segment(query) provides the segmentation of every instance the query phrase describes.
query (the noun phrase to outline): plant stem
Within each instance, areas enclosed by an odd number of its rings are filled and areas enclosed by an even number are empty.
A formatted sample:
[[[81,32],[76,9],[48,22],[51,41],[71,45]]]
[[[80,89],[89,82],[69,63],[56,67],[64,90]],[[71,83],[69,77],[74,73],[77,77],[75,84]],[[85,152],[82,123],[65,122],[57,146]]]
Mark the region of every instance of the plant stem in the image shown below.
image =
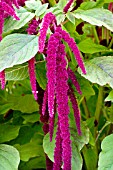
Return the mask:
[[[84,97],[82,101],[82,106],[83,106],[86,117],[87,118],[91,117],[90,116],[90,113],[88,107],[87,108],[86,98]]]
[[[99,88],[99,92],[96,106],[95,117],[95,118],[98,123],[100,115],[102,107],[103,99],[103,94],[104,88],[100,86]]]
[[[113,43],[113,36],[109,44],[108,48],[110,49]]]
[[[99,38],[95,27],[93,27],[93,31],[95,39],[97,44],[99,44]]]

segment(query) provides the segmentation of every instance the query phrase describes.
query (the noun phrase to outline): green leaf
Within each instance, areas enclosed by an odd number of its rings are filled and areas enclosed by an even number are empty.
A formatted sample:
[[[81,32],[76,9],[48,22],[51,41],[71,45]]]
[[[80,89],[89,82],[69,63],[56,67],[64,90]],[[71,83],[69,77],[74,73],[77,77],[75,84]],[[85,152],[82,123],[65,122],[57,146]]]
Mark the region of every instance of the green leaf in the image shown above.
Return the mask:
[[[62,23],[65,19],[65,14],[61,13],[60,14],[56,16],[58,26],[60,23],[61,25],[61,21]]]
[[[37,10],[37,8],[38,8],[42,5],[40,1],[37,1],[34,0],[30,1],[26,1],[25,3],[26,7],[30,9],[31,10]]]
[[[34,35],[17,34],[12,34],[5,37],[0,44],[0,71],[5,70],[3,69],[8,68],[18,64],[21,64],[29,60],[33,57],[34,57],[38,50],[38,37]]]
[[[95,9],[83,10],[77,10],[73,13],[75,17],[75,18],[82,19],[82,20],[87,22],[93,25],[99,26],[103,26],[107,28],[108,30],[113,31],[113,21],[112,23],[113,19],[113,15],[111,11],[101,8],[93,8]]]
[[[84,53],[90,53],[91,54],[99,52],[106,51],[108,50],[107,47],[97,44],[94,43],[92,39],[88,38],[89,39],[86,39],[82,41],[78,44],[78,46],[81,52],[82,51]]]
[[[67,2],[67,0],[59,0],[58,4],[57,4],[59,9],[62,9],[62,11],[65,6]]]
[[[7,145],[3,144],[0,144],[0,169],[3,170],[18,170],[18,167],[20,160],[19,154],[17,150],[12,146]]]
[[[8,97],[8,101],[11,103],[13,103],[12,109],[14,110],[18,110],[22,112],[23,113],[30,113],[38,111],[39,107],[38,104],[34,99],[33,95],[29,94],[28,94],[24,96],[10,96]]]
[[[105,101],[109,101],[113,102],[113,90],[112,91],[111,90],[109,94],[105,99]]]
[[[36,16],[39,16],[45,13],[47,9],[48,5],[48,3],[46,3],[42,5],[38,7],[38,8],[35,13]]]
[[[22,66],[20,64],[20,66],[7,69],[6,68],[5,74],[6,78],[5,76],[6,80],[14,80],[12,81],[22,80],[26,79],[28,76],[28,65]]]
[[[74,13],[72,13],[68,11],[66,15],[66,16],[69,20],[70,21],[74,24],[75,24],[75,18],[73,14]]]
[[[113,168],[113,158],[112,160],[113,156],[113,134],[110,135],[104,138],[103,142],[102,140],[101,148],[102,150],[99,155],[98,170],[112,170]]]
[[[21,116],[25,119],[24,120],[23,124],[30,123],[28,122],[33,123],[34,123],[38,121],[39,121],[39,119],[40,115],[36,112],[35,113],[29,114],[24,114]]]
[[[102,86],[108,84],[113,88],[113,57],[111,56],[103,56],[105,57],[101,57],[95,58],[86,62],[85,61],[85,66],[87,74],[85,75],[82,74],[80,70],[79,68],[79,71],[83,77],[84,77],[93,83],[96,83]]]
[[[0,124],[0,143],[6,142],[16,138],[18,136],[20,127],[18,126],[6,124]]]
[[[41,88],[45,90],[47,82],[46,75],[46,67],[45,62],[40,62],[36,64],[36,77],[39,84]]]
[[[37,156],[40,157],[44,155],[43,149],[41,145],[39,145],[35,142],[31,142],[23,145],[18,145],[20,144],[15,145],[16,149],[19,151],[20,155],[20,159],[23,161],[27,162],[29,159]]]
[[[8,18],[5,19],[4,29],[4,33],[8,33],[10,31],[19,29],[29,22],[35,15],[34,13],[29,12],[24,8],[21,7],[20,9],[16,9],[17,15],[20,19],[19,21],[13,19],[12,17]]]

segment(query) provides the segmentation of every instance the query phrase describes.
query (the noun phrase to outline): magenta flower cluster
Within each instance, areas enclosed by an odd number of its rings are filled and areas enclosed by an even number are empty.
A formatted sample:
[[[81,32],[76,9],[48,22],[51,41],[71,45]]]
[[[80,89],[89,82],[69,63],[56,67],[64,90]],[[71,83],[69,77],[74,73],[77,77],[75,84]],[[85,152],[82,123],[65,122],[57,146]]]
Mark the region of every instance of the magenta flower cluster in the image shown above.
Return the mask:
[[[69,0],[69,1],[66,5],[63,10],[64,13],[67,13],[70,7],[74,0]]]
[[[69,37],[71,36],[59,26],[57,26],[56,20],[54,15],[50,12],[44,16],[44,17],[40,31],[39,40],[39,52],[44,52],[47,31],[50,26],[53,25],[54,27],[53,33],[48,40],[47,51],[47,55],[46,59],[47,63],[46,65],[47,69],[47,87],[45,91],[43,101],[42,112],[43,116],[45,114],[46,106],[48,103],[48,108],[50,120],[49,122],[50,142],[52,139],[54,124],[54,119],[56,111],[58,114],[58,118],[56,140],[56,146],[54,152],[54,159],[53,170],[60,170],[61,166],[63,166],[63,170],[71,170],[71,158],[72,156],[70,134],[69,125],[69,121],[68,117],[69,115],[68,96],[69,96],[74,111],[74,115],[76,123],[78,134],[81,135],[80,120],[80,113],[75,95],[73,90],[70,84],[68,84],[68,80],[69,78],[80,94],[82,93],[80,87],[79,83],[78,83],[74,73],[73,72],[69,67],[67,69],[67,63],[65,49],[65,45],[64,45],[62,40],[64,40],[69,46],[74,54],[79,66],[84,74],[86,74],[86,71],[78,48],[73,38]]]

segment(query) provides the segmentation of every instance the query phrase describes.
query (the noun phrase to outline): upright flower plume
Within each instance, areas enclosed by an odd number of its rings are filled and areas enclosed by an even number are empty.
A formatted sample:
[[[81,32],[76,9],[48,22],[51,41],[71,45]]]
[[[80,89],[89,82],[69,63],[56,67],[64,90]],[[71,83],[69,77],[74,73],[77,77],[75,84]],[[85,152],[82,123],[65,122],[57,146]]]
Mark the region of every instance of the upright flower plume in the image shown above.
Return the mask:
[[[70,7],[73,2],[73,0],[69,0],[69,1],[66,5],[63,10],[63,12],[67,13]]]
[[[50,12],[46,14],[43,19],[42,26],[39,32],[40,32],[39,39],[39,52],[42,53],[44,49],[45,45],[47,31],[50,25],[51,24],[55,22],[55,16]]]
[[[62,152],[63,166],[63,170],[71,170],[71,147],[70,134],[69,129],[68,116],[69,112],[68,99],[68,86],[67,82],[68,80],[68,76],[66,68],[67,63],[66,62],[65,57],[66,55],[64,49],[65,51],[65,46],[62,44],[60,44],[58,49],[57,58],[56,76],[56,97],[58,106],[57,107],[58,117],[60,126],[62,142]]]
[[[72,70],[68,67],[68,75],[72,82],[79,94],[82,94],[79,83],[78,82],[75,75]]]
[[[71,86],[69,86],[69,91],[68,92],[70,100],[71,101],[74,112],[74,116],[76,124],[77,130],[79,135],[81,135],[81,131],[80,122],[80,111],[78,107],[78,104],[76,98],[74,94],[74,92]]]

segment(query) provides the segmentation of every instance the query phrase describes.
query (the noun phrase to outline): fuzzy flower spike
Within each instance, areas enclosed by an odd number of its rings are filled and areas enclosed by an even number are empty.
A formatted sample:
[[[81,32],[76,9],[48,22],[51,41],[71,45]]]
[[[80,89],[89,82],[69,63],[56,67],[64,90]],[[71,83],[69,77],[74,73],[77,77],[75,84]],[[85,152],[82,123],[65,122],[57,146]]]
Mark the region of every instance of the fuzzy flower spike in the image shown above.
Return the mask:
[[[42,53],[44,49],[45,45],[47,31],[50,25],[51,24],[55,22],[56,20],[55,19],[55,15],[54,15],[50,12],[46,14],[43,19],[41,28],[39,32],[40,32],[39,38],[38,42],[39,40],[39,52]]]
[[[69,1],[66,5],[63,10],[64,13],[67,13],[70,7],[73,2],[73,0],[69,0]]]

